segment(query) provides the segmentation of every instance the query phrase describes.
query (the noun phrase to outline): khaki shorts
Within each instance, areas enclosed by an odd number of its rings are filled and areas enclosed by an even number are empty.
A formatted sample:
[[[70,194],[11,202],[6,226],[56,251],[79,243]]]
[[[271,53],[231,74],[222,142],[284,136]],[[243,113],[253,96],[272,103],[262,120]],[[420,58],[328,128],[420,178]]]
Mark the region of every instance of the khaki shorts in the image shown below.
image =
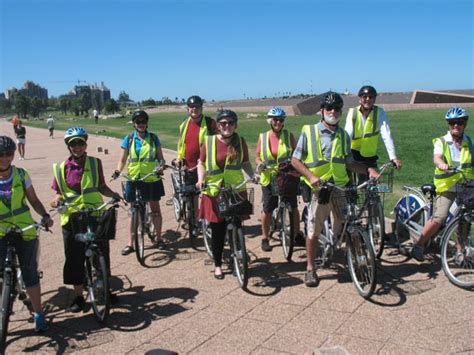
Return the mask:
[[[433,215],[431,219],[436,223],[443,224],[446,220],[448,216],[450,208],[456,197],[456,192],[444,192],[439,195],[436,199],[434,205],[434,210]]]
[[[318,196],[319,192],[312,192],[311,200],[308,211],[308,238],[312,239],[319,236],[323,230],[324,223],[329,216],[331,212],[333,212],[334,222],[333,220],[334,234],[338,235],[341,231],[344,218],[342,210],[345,204],[344,196],[344,192],[339,190],[333,189],[330,199],[330,202],[322,205],[318,203]]]

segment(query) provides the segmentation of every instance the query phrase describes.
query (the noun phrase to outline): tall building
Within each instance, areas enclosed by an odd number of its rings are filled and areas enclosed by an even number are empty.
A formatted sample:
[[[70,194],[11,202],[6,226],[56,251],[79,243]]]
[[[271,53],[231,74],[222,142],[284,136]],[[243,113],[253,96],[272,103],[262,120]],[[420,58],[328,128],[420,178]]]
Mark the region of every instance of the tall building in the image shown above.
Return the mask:
[[[34,81],[27,80],[29,81],[26,81],[21,89],[17,89],[13,87],[9,89],[5,92],[6,99],[10,99],[14,94],[16,92],[17,92],[24,96],[34,98],[32,97],[37,97],[41,99],[48,99],[48,90],[33,82]]]
[[[76,85],[71,91],[71,96],[77,97],[81,97],[85,94],[89,96],[91,105],[94,105],[94,100],[98,100],[99,104],[103,107],[106,101],[111,99],[111,95],[110,91],[104,84],[102,81],[100,87],[96,84],[90,85]]]

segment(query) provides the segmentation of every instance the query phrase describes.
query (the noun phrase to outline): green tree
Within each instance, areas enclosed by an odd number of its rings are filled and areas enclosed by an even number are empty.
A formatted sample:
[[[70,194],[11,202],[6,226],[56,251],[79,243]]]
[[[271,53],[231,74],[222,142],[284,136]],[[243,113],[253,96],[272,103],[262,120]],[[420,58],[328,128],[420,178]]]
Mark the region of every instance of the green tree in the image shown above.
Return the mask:
[[[35,118],[39,117],[39,115],[43,108],[43,104],[42,100],[37,97],[34,97],[31,101],[31,105],[30,109],[31,115]]]
[[[118,102],[121,104],[126,103],[128,101],[130,101],[130,97],[129,96],[125,91],[121,91],[119,94],[118,98]]]
[[[70,98],[64,96],[59,99],[59,109],[65,116],[67,113],[71,108],[71,102]]]
[[[101,99],[101,96],[99,92],[94,92],[92,99],[92,107],[98,111],[99,113],[102,111],[103,107]]]
[[[82,115],[83,111],[81,100],[80,98],[73,98],[71,101],[70,111],[71,110],[77,116]]]
[[[81,107],[81,115],[88,115],[88,112],[92,105],[91,104],[91,99],[89,94],[86,93],[82,95],[80,99]]]
[[[30,102],[28,98],[20,94],[18,94],[15,98],[15,108],[17,113],[20,118],[26,118],[28,114],[30,106]]]
[[[107,113],[112,113],[112,114],[117,112],[120,110],[120,106],[118,102],[113,99],[110,99],[105,102],[104,108]]]

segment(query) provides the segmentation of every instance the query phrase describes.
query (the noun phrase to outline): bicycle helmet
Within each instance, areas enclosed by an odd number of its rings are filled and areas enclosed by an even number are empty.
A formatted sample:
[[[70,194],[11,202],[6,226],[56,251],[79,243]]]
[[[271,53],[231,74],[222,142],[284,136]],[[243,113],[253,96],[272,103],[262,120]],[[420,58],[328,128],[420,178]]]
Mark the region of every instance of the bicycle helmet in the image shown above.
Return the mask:
[[[445,116],[445,118],[448,122],[451,120],[461,119],[468,120],[469,115],[468,115],[467,111],[460,107],[451,107],[447,112]]]
[[[132,121],[134,124],[137,119],[142,119],[146,120],[147,123],[149,119],[149,118],[148,114],[145,111],[141,110],[137,110],[139,111],[135,111],[132,115]]]
[[[88,135],[85,129],[81,127],[70,127],[66,132],[64,136],[64,140],[67,146],[71,140],[76,139],[81,139],[85,141],[87,141],[88,137]]]
[[[284,119],[286,118],[286,114],[284,110],[280,107],[273,107],[268,111],[267,116],[267,117],[272,118]]]
[[[203,101],[199,96],[195,95],[191,96],[187,99],[187,105],[188,107],[195,106],[202,107],[203,105]]]
[[[0,136],[0,152],[4,153],[5,152],[14,152],[16,149],[16,145],[14,141],[10,137],[6,136]]]
[[[320,109],[324,108],[328,106],[333,106],[339,110],[342,110],[344,104],[343,101],[342,97],[337,93],[335,92],[329,91],[320,95]]]
[[[366,95],[372,96],[376,97],[377,96],[377,92],[375,88],[371,86],[367,85],[366,86],[362,86],[359,91],[358,94],[359,97]]]
[[[218,122],[225,118],[229,118],[233,120],[235,122],[239,121],[238,120],[237,114],[233,111],[232,110],[224,109],[225,110],[221,110],[217,115],[216,120]]]

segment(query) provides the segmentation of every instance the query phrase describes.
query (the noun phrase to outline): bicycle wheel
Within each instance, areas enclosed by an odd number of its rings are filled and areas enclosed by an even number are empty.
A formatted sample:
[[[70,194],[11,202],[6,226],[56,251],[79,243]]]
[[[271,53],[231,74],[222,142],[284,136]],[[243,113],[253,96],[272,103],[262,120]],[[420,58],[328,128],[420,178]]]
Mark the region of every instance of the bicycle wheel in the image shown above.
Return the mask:
[[[104,322],[109,314],[110,308],[110,297],[109,286],[108,271],[105,258],[100,252],[94,251],[91,257],[86,259],[86,266],[88,282],[88,288],[89,298],[96,318],[98,322]]]
[[[245,244],[245,238],[241,227],[233,227],[235,228],[231,231],[232,235],[232,252],[233,264],[234,270],[240,286],[243,290],[247,287],[248,279],[248,257]]]
[[[375,204],[369,206],[369,223],[371,224],[371,228],[368,229],[371,231],[371,241],[372,241],[376,258],[380,258],[383,252],[385,240],[385,219],[384,214],[383,207],[379,199]]]
[[[348,236],[346,241],[347,245],[347,261],[351,278],[355,286],[357,291],[363,298],[368,299],[373,294],[376,284],[376,263],[374,251],[367,235],[361,230],[361,229],[357,228],[350,236]]]
[[[0,314],[1,319],[0,323],[1,329],[0,328],[1,338],[1,342],[0,346],[1,354],[5,354],[7,336],[8,332],[9,318],[12,311],[13,303],[13,288],[14,280],[13,275],[11,271],[4,270],[3,275],[2,298],[2,308]]]
[[[280,238],[283,250],[284,255],[287,261],[291,261],[292,256],[294,247],[294,238],[293,217],[293,213],[290,206],[285,206],[281,209],[280,220]]]
[[[195,227],[195,219],[193,201],[193,197],[189,196],[185,204],[186,213],[186,222],[188,226],[188,231],[190,243],[191,247],[194,249],[196,245],[196,241],[197,237]]]
[[[214,259],[212,249],[212,232],[208,221],[204,220],[202,220],[202,226],[204,241],[205,246],[207,253],[211,259]]]
[[[448,226],[444,234],[441,247],[441,258],[443,270],[450,281],[457,286],[463,288],[474,288],[474,233],[471,222],[464,222],[460,223],[461,219],[456,219]]]
[[[148,236],[151,242],[153,243],[155,242],[156,234],[155,226],[153,222],[150,205],[148,203],[146,204],[145,219],[146,233]]]
[[[137,259],[140,264],[144,266],[144,237],[146,229],[145,227],[144,214],[143,207],[138,207],[132,212],[132,221],[134,237],[134,247]]]

